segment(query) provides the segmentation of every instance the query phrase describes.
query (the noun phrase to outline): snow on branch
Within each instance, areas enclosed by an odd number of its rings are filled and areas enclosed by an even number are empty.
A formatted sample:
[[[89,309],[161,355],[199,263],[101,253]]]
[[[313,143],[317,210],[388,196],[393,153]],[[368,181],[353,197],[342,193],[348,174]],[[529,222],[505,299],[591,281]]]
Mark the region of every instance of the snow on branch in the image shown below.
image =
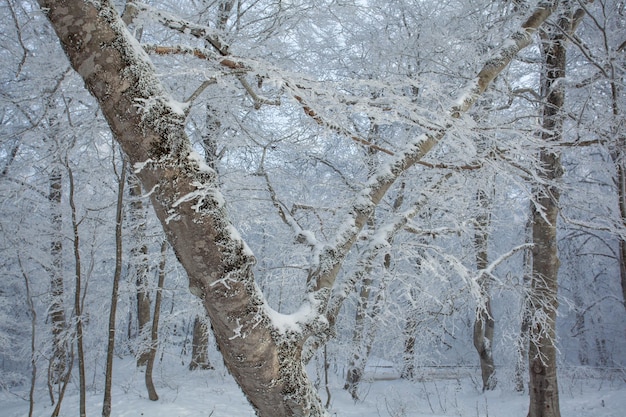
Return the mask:
[[[418,214],[428,201],[426,197],[426,193],[422,193],[424,198],[420,199],[411,207],[403,212],[396,215],[388,222],[380,227],[373,233],[368,245],[363,254],[357,270],[338,287],[333,291],[326,307],[325,318],[329,325],[328,332],[314,335],[314,339],[309,342],[303,354],[303,361],[308,362],[317,349],[317,347],[322,345],[333,332],[339,312],[344,301],[354,289],[357,284],[370,275],[373,269],[375,260],[382,249],[389,247],[397,233],[401,231],[410,220]],[[441,178],[434,184],[430,187],[430,191],[436,190],[452,176],[452,173],[448,173]]]
[[[405,149],[395,154],[390,163],[382,165],[366,184],[365,188],[355,200],[347,217],[337,232],[334,247],[320,256],[319,263],[325,268],[319,268],[320,274],[316,277],[316,289],[333,288],[341,263],[351,248],[372,212],[396,180],[398,176],[422,160],[445,135],[452,126],[449,122],[443,129],[424,133],[406,145]],[[541,2],[517,32],[510,36],[493,56],[488,59],[477,75],[467,86],[449,113],[452,117],[457,118],[470,109],[489,84],[510,62],[517,53],[531,43],[532,35],[556,8],[555,2]]]
[[[458,118],[463,113],[470,109],[484,91],[493,80],[511,61],[520,51],[531,44],[532,40],[532,36],[543,22],[549,17],[556,8],[557,1],[549,1],[547,2],[540,2],[534,11],[530,16],[522,25],[520,29],[510,36],[484,65],[478,74],[466,87],[463,92],[456,100],[457,103],[451,113],[452,117]]]
[[[304,230],[290,212],[279,199],[271,183],[268,175],[264,168],[265,148],[263,154],[257,175],[262,176],[265,180],[270,199],[273,205],[277,210],[280,218],[287,226],[291,228],[295,236],[296,241],[299,243],[305,243],[312,247],[318,246],[318,242],[313,233],[308,230]]]
[[[520,245],[513,248],[507,252],[501,255],[487,266],[487,267],[479,271],[473,281],[478,282],[480,278],[486,275],[492,277],[493,277],[493,271],[501,264],[506,260],[518,252],[523,250],[530,249],[534,246],[532,243],[528,243]]]
[[[197,38],[203,39],[215,48],[220,55],[224,56],[229,55],[228,46],[224,40],[220,36],[219,31],[210,27],[194,23],[187,21],[167,12],[156,9],[146,4],[137,2],[131,2],[128,6],[136,9],[140,12],[154,18],[160,23],[170,28],[185,34],[189,34]]]

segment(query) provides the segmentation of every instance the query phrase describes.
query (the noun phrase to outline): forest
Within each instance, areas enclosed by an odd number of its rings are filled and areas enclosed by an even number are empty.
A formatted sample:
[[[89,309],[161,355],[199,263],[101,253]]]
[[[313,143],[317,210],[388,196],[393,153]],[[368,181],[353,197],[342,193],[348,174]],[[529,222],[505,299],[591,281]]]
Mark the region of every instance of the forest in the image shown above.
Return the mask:
[[[615,0],[150,0],[1,0],[0,9],[0,403],[12,416],[313,416],[550,416],[623,415],[626,381],[626,2]]]

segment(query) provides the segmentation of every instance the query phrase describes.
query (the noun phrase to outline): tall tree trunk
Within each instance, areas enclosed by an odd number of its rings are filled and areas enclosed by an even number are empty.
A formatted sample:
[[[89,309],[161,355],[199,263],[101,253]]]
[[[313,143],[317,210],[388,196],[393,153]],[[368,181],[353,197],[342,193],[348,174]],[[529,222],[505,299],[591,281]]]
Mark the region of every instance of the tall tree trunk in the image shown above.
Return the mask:
[[[108,328],[108,336],[107,353],[105,373],[105,383],[102,416],[107,417],[111,416],[111,397],[115,341],[117,302],[119,291],[119,284],[121,276],[122,264],[122,233],[123,211],[123,201],[124,187],[126,180],[126,163],[123,158],[121,172],[118,178],[118,194],[116,212],[115,241],[116,242],[115,259],[115,269],[113,279],[110,310]]]
[[[563,108],[565,96],[563,81],[566,73],[566,35],[572,32],[572,14],[569,2],[564,2],[562,11],[555,26],[547,27],[542,34],[541,50],[544,62],[541,84],[542,96],[546,98],[543,106],[541,139],[546,143],[539,156],[542,167],[540,174],[547,184],[538,191],[532,213],[533,222],[532,233],[534,246],[533,250],[530,304],[532,323],[530,330],[529,361],[529,381],[530,401],[528,417],[560,417],[559,397],[557,375],[556,322],[558,303],[557,295],[559,263],[557,241],[557,226],[560,190],[557,183],[562,175],[559,150],[551,145],[562,140],[563,124]]]
[[[198,315],[197,314],[194,321],[192,343],[192,357],[189,366],[189,370],[203,369],[201,370],[213,369],[208,357],[209,335],[209,324]]]
[[[493,344],[495,323],[492,312],[491,305],[491,278],[486,274],[481,274],[478,279],[478,283],[482,300],[476,311],[476,317],[473,329],[473,344],[479,356],[483,387],[483,391],[495,389],[497,381],[495,375],[495,365],[493,357]],[[488,210],[490,206],[488,197],[484,191],[478,190],[477,197],[478,206],[481,211],[477,217],[475,235],[474,241],[476,250],[476,259],[477,269],[479,272],[486,269],[488,265],[488,243],[490,218]]]

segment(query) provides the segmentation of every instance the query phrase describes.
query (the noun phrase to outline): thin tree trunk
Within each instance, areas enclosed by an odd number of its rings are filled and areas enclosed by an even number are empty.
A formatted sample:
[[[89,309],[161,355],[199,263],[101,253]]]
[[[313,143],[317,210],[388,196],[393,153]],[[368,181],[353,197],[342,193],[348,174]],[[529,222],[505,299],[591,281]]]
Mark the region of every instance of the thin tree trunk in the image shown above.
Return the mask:
[[[626,228],[626,168],[623,159],[614,157],[614,162],[616,166],[617,174],[617,182],[619,205],[622,223],[622,226]],[[623,302],[624,307],[626,310],[626,239],[620,236],[619,241],[619,253],[620,275],[620,282],[622,290]]]
[[[167,241],[163,241],[161,248],[161,260],[159,264],[158,275],[158,280],[154,311],[151,329],[151,341],[148,360],[146,365],[145,380],[146,386],[148,391],[149,399],[156,402],[159,398],[154,385],[152,374],[158,346],[158,328],[160,316],[160,311],[162,299],[162,292],[164,284],[165,274],[167,247]]]
[[[30,351],[31,365],[31,376],[29,394],[29,410],[28,417],[32,417],[34,409],[35,401],[34,395],[37,375],[37,369],[35,356],[36,348],[36,335],[37,313],[34,305],[30,287],[30,280],[22,264],[21,258],[18,254],[18,263],[24,279],[26,294],[26,301],[31,321],[31,342],[30,346],[31,352]]]
[[[516,392],[524,392],[526,369],[526,365],[528,358],[529,332],[531,317],[529,293],[530,295],[530,285],[532,273],[532,250],[526,249],[524,253],[522,285],[522,289],[520,333],[516,341],[516,348],[517,354],[514,378]],[[529,216],[526,224],[525,243],[532,243],[532,216]]]
[[[122,157],[122,165],[121,172],[118,178],[118,194],[116,212],[116,219],[115,236],[116,248],[115,269],[113,279],[110,310],[108,328],[108,338],[107,353],[105,373],[105,383],[102,416],[107,417],[111,415],[111,399],[114,354],[115,344],[116,319],[117,303],[119,292],[119,284],[121,276],[122,264],[122,233],[123,211],[123,203],[124,185],[126,181],[126,161]]]
[[[477,308],[476,317],[473,329],[473,344],[479,356],[483,387],[483,391],[495,389],[497,382],[495,375],[495,365],[493,355],[493,343],[495,323],[492,312],[491,305],[491,286],[490,277],[485,274],[481,274],[478,280],[482,302]],[[477,222],[474,241],[476,249],[476,257],[477,269],[479,272],[486,269],[488,265],[488,244],[490,217],[488,211],[490,206],[488,198],[484,191],[479,190],[477,194],[477,205],[481,211],[476,221]]]
[[[69,359],[68,367],[66,371],[60,384],[59,395],[57,400],[51,417],[58,417],[60,413],[61,406],[67,386],[70,380],[71,374],[73,368],[74,358],[74,349],[72,345],[69,354]]]
[[[615,151],[610,154],[616,167],[616,182],[619,206],[622,223],[622,227],[626,227],[626,163],[624,160],[624,145],[625,140],[623,132],[619,133],[619,126],[623,123],[622,112],[619,100],[623,84],[618,78],[615,69],[616,65],[609,65],[612,106],[612,112],[614,121],[613,134],[616,142],[615,147]],[[620,281],[622,291],[624,307],[626,310],[626,239],[620,236],[619,245]],[[616,56],[620,53],[624,53],[626,46],[626,42],[623,42],[614,53]],[[613,51],[606,51],[610,54]]]
[[[73,235],[73,242],[75,266],[75,282],[74,305],[74,312],[77,349],[79,377],[79,413],[80,417],[86,417],[86,392],[85,369],[85,364],[83,340],[83,318],[82,313],[81,298],[82,288],[81,290],[82,280],[79,232],[78,228],[77,211],[74,199],[75,190],[74,185],[74,179],[72,171],[68,163],[67,168],[69,180],[69,202],[71,210],[71,216]]]

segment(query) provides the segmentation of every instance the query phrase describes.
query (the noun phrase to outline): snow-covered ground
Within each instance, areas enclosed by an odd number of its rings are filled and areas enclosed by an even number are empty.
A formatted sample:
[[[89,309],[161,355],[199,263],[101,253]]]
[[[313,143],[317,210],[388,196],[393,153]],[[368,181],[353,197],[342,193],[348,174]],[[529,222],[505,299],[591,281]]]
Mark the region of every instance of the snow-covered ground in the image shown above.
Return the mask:
[[[467,369],[460,371],[449,368],[443,372],[425,374],[421,381],[410,382],[396,378],[392,369],[378,368],[377,375],[362,385],[360,401],[356,402],[342,389],[341,379],[334,374],[331,385],[331,415],[350,417],[421,417],[425,416],[492,417],[526,417],[528,397],[504,388],[484,394],[477,390],[477,373]],[[214,370],[189,372],[178,362],[155,368],[154,378],[160,399],[155,402],[148,400],[144,384],[144,374],[136,369],[132,359],[122,359],[115,362],[112,417],[184,417],[253,417],[254,413],[237,386],[220,365]],[[626,373],[616,373],[612,377],[598,378],[594,372],[564,372],[560,379],[561,409],[563,417],[626,417]],[[0,392],[0,415],[6,417],[28,416],[27,388],[22,389]],[[102,376],[93,374],[88,377],[89,390],[87,401],[87,416],[101,415],[102,397]],[[61,416],[78,416],[78,397],[75,385],[71,385],[63,402]],[[43,388],[38,388],[34,416],[50,416],[53,409]],[[322,386],[321,395],[326,400],[325,391]]]

